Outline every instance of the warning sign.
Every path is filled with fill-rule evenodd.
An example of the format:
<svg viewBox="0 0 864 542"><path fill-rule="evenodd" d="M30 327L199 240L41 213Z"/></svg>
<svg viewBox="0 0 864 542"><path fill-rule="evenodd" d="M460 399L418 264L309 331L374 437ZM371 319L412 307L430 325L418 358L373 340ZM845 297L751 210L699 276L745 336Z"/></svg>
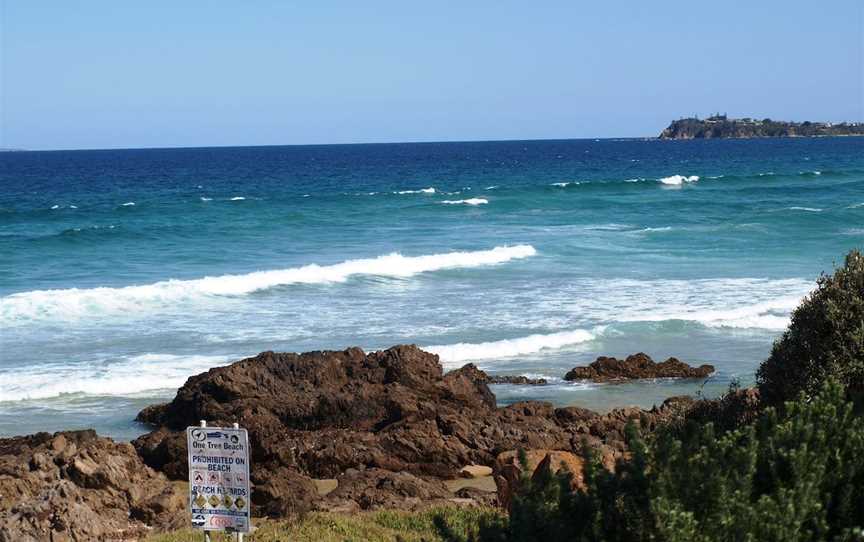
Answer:
<svg viewBox="0 0 864 542"><path fill-rule="evenodd" d="M248 504L250 499L249 478L249 451L247 430L238 428L188 427L187 432L190 493L190 505L193 528L207 530L225 530L235 532L249 532L250 516Z"/></svg>

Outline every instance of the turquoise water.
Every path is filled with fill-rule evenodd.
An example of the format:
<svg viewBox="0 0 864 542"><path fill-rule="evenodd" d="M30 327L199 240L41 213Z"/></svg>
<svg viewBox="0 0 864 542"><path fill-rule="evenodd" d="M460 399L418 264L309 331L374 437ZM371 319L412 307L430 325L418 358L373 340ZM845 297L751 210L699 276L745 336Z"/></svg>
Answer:
<svg viewBox="0 0 864 542"><path fill-rule="evenodd" d="M692 141L594 140L1 153L0 167L0 435L88 426L123 439L145 431L131 420L142 406L168 398L193 373L265 350L301 351L359 346L372 350L400 343L416 343L440 354L448 369L471 361L493 373L541 375L553 381L546 387L495 386L500 403L535 398L602 409L625 404L649 406L672 394L717 393L734 377L752 383L754 370L788 321L789 312L846 251L864 243L864 138ZM719 370L708 382L655 381L616 385L569 384L559 380L566 370L602 355L624 356L639 350L659 359L673 355L692 363L713 363Z"/></svg>

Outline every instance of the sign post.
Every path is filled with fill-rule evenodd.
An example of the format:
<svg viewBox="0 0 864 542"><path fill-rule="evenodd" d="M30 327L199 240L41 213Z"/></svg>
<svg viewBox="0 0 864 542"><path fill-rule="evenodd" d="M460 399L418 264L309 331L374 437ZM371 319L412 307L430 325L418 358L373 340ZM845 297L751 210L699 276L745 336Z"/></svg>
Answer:
<svg viewBox="0 0 864 542"><path fill-rule="evenodd" d="M247 431L236 424L232 428L210 427L202 419L200 427L187 427L187 436L191 516L193 528L205 531L205 541L209 541L209 531L224 531L236 533L238 542L242 542L244 534L250 531L249 447Z"/></svg>

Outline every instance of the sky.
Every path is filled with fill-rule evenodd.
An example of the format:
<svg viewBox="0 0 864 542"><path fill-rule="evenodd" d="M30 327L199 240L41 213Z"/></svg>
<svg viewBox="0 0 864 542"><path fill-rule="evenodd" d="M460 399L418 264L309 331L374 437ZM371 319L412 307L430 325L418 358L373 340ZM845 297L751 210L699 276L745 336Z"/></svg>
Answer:
<svg viewBox="0 0 864 542"><path fill-rule="evenodd" d="M0 0L0 148L57 149L617 137L656 136L673 118L714 113L791 120L864 121L864 0L666 1L453 1L423 2L247 1L167 2Z"/></svg>

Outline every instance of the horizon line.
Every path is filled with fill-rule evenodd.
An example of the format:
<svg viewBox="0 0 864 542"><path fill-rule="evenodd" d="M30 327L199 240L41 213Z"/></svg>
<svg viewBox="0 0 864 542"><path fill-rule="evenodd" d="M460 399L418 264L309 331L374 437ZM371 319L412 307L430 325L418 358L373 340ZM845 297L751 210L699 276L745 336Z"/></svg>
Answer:
<svg viewBox="0 0 864 542"><path fill-rule="evenodd" d="M660 140L658 136L618 136L616 137L584 137L562 138L522 138L516 139L432 140L391 141L363 142L365 141L330 143L286 143L207 145L150 146L138 147L94 147L37 149L9 147L0 147L0 154L23 152L62 152L87 151L138 150L171 150L194 149L223 148L253 148L276 147L296 147L370 145L428 144L473 143L537 142L542 141L619 140Z"/></svg>

